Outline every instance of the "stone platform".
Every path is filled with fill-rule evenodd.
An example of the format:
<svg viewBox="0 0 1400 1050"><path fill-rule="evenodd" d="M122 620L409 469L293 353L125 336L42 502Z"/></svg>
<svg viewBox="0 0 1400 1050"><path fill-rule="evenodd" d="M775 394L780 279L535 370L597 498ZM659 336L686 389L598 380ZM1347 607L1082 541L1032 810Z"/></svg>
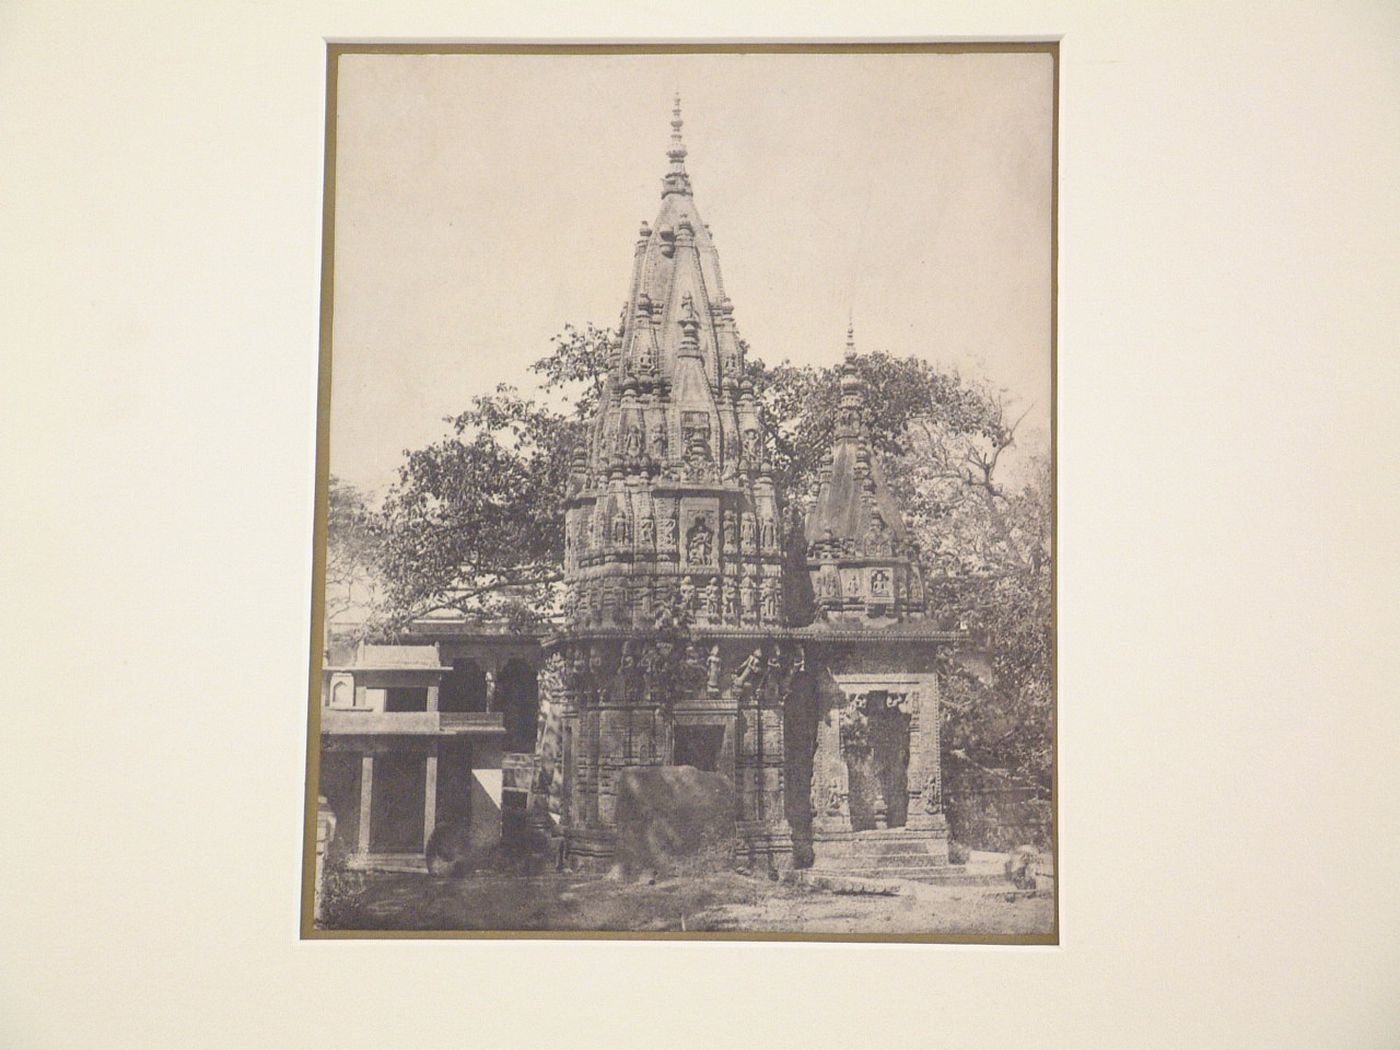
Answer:
<svg viewBox="0 0 1400 1050"><path fill-rule="evenodd" d="M810 872L815 875L852 876L934 882L952 881L965 874L965 867L949 865L946 831L896 828L858 831L818 831L813 840L814 862Z"/></svg>

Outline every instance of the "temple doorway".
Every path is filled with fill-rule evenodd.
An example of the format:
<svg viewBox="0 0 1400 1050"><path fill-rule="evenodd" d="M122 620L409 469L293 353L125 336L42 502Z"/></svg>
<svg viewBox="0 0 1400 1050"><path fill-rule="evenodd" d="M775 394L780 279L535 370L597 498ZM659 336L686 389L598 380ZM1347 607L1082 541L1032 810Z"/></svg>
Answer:
<svg viewBox="0 0 1400 1050"><path fill-rule="evenodd" d="M908 772L910 753L910 715L885 691L872 691L866 695L863 711L851 721L851 729L843 749L848 774L851 828L855 831L905 827L908 813Z"/></svg>
<svg viewBox="0 0 1400 1050"><path fill-rule="evenodd" d="M691 766L701 771L718 772L725 733L725 726L718 724L692 725L677 724L674 729L673 764L679 766Z"/></svg>
<svg viewBox="0 0 1400 1050"><path fill-rule="evenodd" d="M425 791L426 787L425 756L417 752L381 752L374 755L369 848L372 853L419 853L424 846Z"/></svg>

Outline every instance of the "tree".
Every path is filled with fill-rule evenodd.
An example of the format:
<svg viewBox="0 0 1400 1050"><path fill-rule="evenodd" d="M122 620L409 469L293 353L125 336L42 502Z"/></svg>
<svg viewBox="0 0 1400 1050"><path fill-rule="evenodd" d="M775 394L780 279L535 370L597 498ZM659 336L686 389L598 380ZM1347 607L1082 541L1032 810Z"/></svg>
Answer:
<svg viewBox="0 0 1400 1050"><path fill-rule="evenodd" d="M925 570L932 584L930 594L932 607L952 612L967 631L973 658L954 662L945 675L944 746L983 766L1002 769L1048 799L1052 780L1053 746L1053 614L1050 475L1047 463L1033 462L1020 485L967 483L972 494L949 508L934 527L926 520L915 526L926 539Z"/></svg>
<svg viewBox="0 0 1400 1050"><path fill-rule="evenodd" d="M373 603L376 558L382 539L381 521L360 490L332 475L329 482L326 577L326 618L329 622L358 608L365 608Z"/></svg>
<svg viewBox="0 0 1400 1050"><path fill-rule="evenodd" d="M507 384L473 400L465 412L449 420L451 435L425 448L407 453L396 483L384 501L377 567L383 586L383 600L375 611L375 627L389 632L431 612L446 610L522 624L545 619L555 606L556 585L563 577L563 496L573 452L585 439L586 422L598 404L612 332L589 325L583 331L570 327L554 339L554 351L531 367L544 378L532 397Z"/></svg>
<svg viewBox="0 0 1400 1050"><path fill-rule="evenodd" d="M969 641L946 667L945 742L979 764L1008 771L1049 797L1053 751L1051 536L1050 476L1047 463L1030 462L1015 485L1005 481L1004 456L1013 446L1026 409L1013 418L1007 395L984 382L941 370L921 358L900 359L878 352L859 356L855 364L866 390L866 421L874 451L904 515L930 594L930 611L945 627L965 629ZM753 359L749 365L774 450L775 475L790 501L813 492L822 455L832 445L842 366L798 367L786 362L771 368Z"/></svg>
<svg viewBox="0 0 1400 1050"><path fill-rule="evenodd" d="M932 611L944 625L966 628L972 651L986 658L957 661L948 669L945 737L974 760L1027 779L1049 792L1052 742L1050 484L1047 465L1036 464L1013 484L1005 479L1004 454L1015 445L1018 423L1003 392L917 358L901 359L877 351L855 359L866 389L866 420L874 449L901 504L930 591ZM369 543L378 586L373 628L386 633L433 611L451 609L469 616L504 617L516 623L539 622L554 611L563 558L563 495L574 451L583 445L602 388L614 332L590 326L564 330L548 355L530 367L540 380L530 394L504 384L450 420L451 434L433 445L407 453L397 481L370 527L363 504L344 486L332 490L332 546L361 552ZM835 427L842 366L768 365L750 355L746 371L759 393L761 420L769 435L778 487L794 509L811 493Z"/></svg>

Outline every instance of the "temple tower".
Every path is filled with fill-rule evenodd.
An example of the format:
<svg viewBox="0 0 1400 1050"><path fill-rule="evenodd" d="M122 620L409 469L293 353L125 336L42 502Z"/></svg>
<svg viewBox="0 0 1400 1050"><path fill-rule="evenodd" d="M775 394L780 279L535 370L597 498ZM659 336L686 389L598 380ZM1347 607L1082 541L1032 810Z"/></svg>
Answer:
<svg viewBox="0 0 1400 1050"><path fill-rule="evenodd" d="M782 616L779 511L752 383L744 377L744 356L711 234L698 213L687 173L678 96L660 208L654 224L641 223L619 337L612 348L606 382L588 446L573 461L566 507L566 623L572 628L650 628L670 620L698 625L780 626Z"/></svg>
<svg viewBox="0 0 1400 1050"><path fill-rule="evenodd" d="M781 695L802 665L801 653L781 637L784 626L782 521L753 385L744 375L744 355L711 233L698 213L692 189L677 97L657 218L640 226L619 334L609 350L608 373L586 446L575 453L565 498L565 625L550 643L542 681L537 791L563 832L568 860L575 866L607 865L615 854L617 793L622 771L644 766L685 765L727 776L735 790L736 845L755 863L773 866L791 855L791 837L783 806L784 732Z"/></svg>
<svg viewBox="0 0 1400 1050"><path fill-rule="evenodd" d="M640 228L619 334L609 349L608 373L587 441L575 454L565 496L565 624L548 642L540 684L541 720L532 804L541 823L559 827L571 866L606 867L617 858L618 792L624 770L671 764L721 774L733 785L736 859L752 868L811 864L864 872L900 867L912 878L946 865L946 838L938 787L938 696L933 664L938 644L952 639L924 620L924 588L901 516L880 472L864 421L865 397L849 330L836 433L806 527L806 571L815 592L816 622L797 627L788 622L784 594L804 590L804 566L786 559L780 506L756 400L711 234L696 209L677 98L658 215Z"/></svg>
<svg viewBox="0 0 1400 1050"><path fill-rule="evenodd" d="M823 461L818 494L806 524L808 569L819 618L834 623L875 627L922 619L925 614L923 581L916 562L911 556L904 522L872 449L865 421L865 390L857 368L853 326L848 328L834 441Z"/></svg>

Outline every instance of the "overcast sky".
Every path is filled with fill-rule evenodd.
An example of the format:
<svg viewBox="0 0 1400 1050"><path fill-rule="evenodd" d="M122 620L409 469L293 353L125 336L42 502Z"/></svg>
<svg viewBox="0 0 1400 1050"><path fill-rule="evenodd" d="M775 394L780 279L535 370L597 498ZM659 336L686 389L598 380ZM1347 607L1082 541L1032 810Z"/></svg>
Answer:
<svg viewBox="0 0 1400 1050"><path fill-rule="evenodd" d="M334 474L377 493L393 480L404 449L425 445L446 431L441 420L500 382L532 383L527 368L566 324L615 325L626 294L638 224L656 217L673 95L680 89L696 208L712 229L739 330L757 355L770 362L831 363L840 359L849 310L854 314L858 349L919 356L985 374L1030 408L1021 443L1041 451L1049 438L1050 376L1052 63L1048 54L902 55L344 56L339 60L331 457Z"/></svg>

